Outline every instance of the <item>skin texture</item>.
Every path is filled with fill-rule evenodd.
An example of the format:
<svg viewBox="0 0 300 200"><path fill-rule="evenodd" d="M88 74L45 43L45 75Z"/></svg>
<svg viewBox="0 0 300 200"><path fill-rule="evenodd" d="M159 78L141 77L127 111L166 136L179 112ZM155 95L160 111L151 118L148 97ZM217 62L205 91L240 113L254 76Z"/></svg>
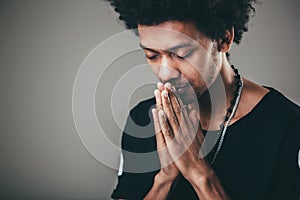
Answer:
<svg viewBox="0 0 300 200"><path fill-rule="evenodd" d="M220 67L220 56L217 56L217 42L213 42L199 32L195 26L191 23L184 23L169 22L156 26L139 26L140 43L144 50L148 61L157 77L164 83L169 82L181 92L178 88L186 86L188 87L184 95L181 96L186 104L190 103L195 100L195 94L201 96L214 81L219 73ZM186 45L185 47L179 48L173 48L182 45Z"/></svg>
<svg viewBox="0 0 300 200"><path fill-rule="evenodd" d="M224 189L216 174L205 159L198 154L204 137L201 129L218 129L222 122L233 93L235 89L234 82L234 75L225 53L229 51L234 38L233 30L229 30L227 33L226 43L221 40L212 40L199 32L193 23L176 21L169 21L158 25L148 26L139 25L138 29L140 37L140 43L145 52L148 61L151 66L153 71L160 80L154 93L156 101L156 108L152 110L156 136L158 153L162 168L155 178L152 188L144 199L165 199L173 182L180 172L191 184L200 199L212 199L216 200L221 199L225 200L230 198ZM254 107L268 91L262 87L255 84L243 78L244 82L244 89L241 98L240 105L235 116L232 121L233 123L251 111ZM221 84L225 94L220 99L218 103L214 104L216 112L212 112L208 91L218 94ZM172 48L175 46L181 46L181 48Z"/></svg>

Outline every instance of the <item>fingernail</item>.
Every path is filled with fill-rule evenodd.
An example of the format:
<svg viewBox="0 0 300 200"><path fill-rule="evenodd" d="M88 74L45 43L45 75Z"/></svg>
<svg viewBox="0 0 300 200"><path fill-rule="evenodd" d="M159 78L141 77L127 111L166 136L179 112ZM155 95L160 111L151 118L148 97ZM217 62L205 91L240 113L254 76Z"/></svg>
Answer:
<svg viewBox="0 0 300 200"><path fill-rule="evenodd" d="M154 108L151 110L153 115L157 114L156 113L156 109Z"/></svg>
<svg viewBox="0 0 300 200"><path fill-rule="evenodd" d="M165 90L164 91L163 89L162 94L166 99L168 96L168 92Z"/></svg>
<svg viewBox="0 0 300 200"><path fill-rule="evenodd" d="M163 88L163 83L159 82L157 84L157 88L162 90Z"/></svg>
<svg viewBox="0 0 300 200"><path fill-rule="evenodd" d="M165 84L165 87L170 90L171 90L171 84L169 82Z"/></svg>

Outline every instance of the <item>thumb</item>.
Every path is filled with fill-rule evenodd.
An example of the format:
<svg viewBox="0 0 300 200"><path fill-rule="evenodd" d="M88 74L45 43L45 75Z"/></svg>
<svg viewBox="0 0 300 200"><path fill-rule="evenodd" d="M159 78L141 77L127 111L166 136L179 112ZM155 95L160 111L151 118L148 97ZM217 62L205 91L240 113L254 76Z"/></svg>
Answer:
<svg viewBox="0 0 300 200"><path fill-rule="evenodd" d="M200 121L199 114L196 109L192 109L189 114L189 117L197 134L197 139L200 145L202 145L203 141L204 141L204 137Z"/></svg>
<svg viewBox="0 0 300 200"><path fill-rule="evenodd" d="M195 131L197 131L199 127L200 122L198 114L199 113L195 110L197 109L194 109L190 110L189 114L189 118L192 123L193 126Z"/></svg>

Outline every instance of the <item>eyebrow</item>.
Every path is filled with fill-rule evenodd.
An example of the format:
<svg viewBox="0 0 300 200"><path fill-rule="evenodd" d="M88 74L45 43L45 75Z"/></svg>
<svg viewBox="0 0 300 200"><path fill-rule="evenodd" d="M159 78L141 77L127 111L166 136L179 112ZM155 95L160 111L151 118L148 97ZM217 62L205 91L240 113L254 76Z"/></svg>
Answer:
<svg viewBox="0 0 300 200"><path fill-rule="evenodd" d="M178 49L192 46L192 44L190 43L182 43L184 44L180 44L170 48L165 51L172 52ZM158 52L150 48L143 45L144 44L139 43L139 46L143 49L155 52Z"/></svg>

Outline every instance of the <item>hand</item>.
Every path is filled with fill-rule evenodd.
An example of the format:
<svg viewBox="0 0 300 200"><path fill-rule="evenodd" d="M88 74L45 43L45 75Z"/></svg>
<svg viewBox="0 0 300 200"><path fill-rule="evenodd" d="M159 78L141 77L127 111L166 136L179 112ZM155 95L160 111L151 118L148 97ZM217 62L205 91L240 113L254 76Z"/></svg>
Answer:
<svg viewBox="0 0 300 200"><path fill-rule="evenodd" d="M204 138L201 127L199 117L199 112L195 109L190 109L189 114L183 105L182 101L174 88L171 89L171 85L167 83L164 87L161 83L157 85L159 89L155 91L156 105L156 109L152 110L156 135L158 153L162 168L155 178L154 184L150 191L147 195L145 199L166 199L172 183L180 172L192 185L200 199L219 199L225 200L230 199L220 182L220 181L205 159L199 155L201 146L203 142Z"/></svg>
<svg viewBox="0 0 300 200"><path fill-rule="evenodd" d="M169 153L167 147L160 124L158 116L158 111L159 113L162 109L162 103L161 92L165 89L163 85L164 84L158 83L158 89L154 91L156 102L156 109L153 109L152 112L153 116L156 139L157 149L161 165L162 166L160 171L158 175L160 179L160 181L173 182L178 175L179 171L173 162Z"/></svg>
<svg viewBox="0 0 300 200"><path fill-rule="evenodd" d="M205 159L201 158L199 154L201 146L202 145L204 136L203 135L200 123L196 110L192 110L189 114L183 105L183 104L181 99L174 88L170 91L170 84L166 84L164 89L160 94L162 105L162 109L158 110L158 119L160 127L162 132L162 136L168 152L171 158L174 162L177 168L188 180L198 176L193 175L203 175L210 172L211 168Z"/></svg>

